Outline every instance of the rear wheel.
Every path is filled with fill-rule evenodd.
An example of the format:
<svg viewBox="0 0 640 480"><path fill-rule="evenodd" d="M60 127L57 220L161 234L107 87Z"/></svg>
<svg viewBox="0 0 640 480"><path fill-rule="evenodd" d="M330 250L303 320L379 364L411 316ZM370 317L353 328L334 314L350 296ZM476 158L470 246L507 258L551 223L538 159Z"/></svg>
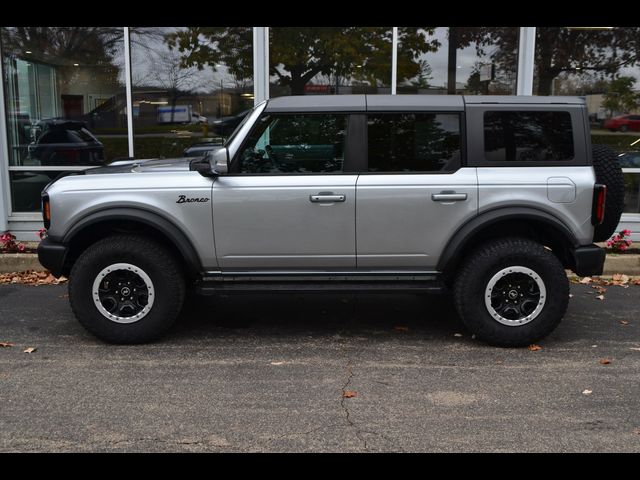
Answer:
<svg viewBox="0 0 640 480"><path fill-rule="evenodd" d="M454 283L454 299L457 311L466 327L480 339L492 345L511 347L528 345L550 334L559 324L567 309L569 296L569 283L562 265L552 252L536 242L521 238L510 238L487 242L470 255L462 267Z"/></svg>
<svg viewBox="0 0 640 480"><path fill-rule="evenodd" d="M143 343L158 338L172 325L180 312L184 297L185 286L180 266L172 254L160 244L139 235L113 235L90 246L75 262L69 278L69 296L72 309L80 322L87 330L102 340L112 343Z"/></svg>

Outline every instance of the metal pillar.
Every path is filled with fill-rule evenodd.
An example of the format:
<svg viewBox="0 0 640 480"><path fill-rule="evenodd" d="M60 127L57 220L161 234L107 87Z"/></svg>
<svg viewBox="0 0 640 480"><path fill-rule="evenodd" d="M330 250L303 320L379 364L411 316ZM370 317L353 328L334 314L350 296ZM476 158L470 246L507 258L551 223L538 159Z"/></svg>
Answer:
<svg viewBox="0 0 640 480"><path fill-rule="evenodd" d="M131 52L130 51L130 34L129 27L124 27L124 50L126 97L127 124L128 140L128 156L134 159L133 118L132 86Z"/></svg>
<svg viewBox="0 0 640 480"><path fill-rule="evenodd" d="M10 193L9 168L9 154L6 121L6 108L4 92L4 73L2 68L4 64L4 59L0 51L0 232L8 231L8 218L10 211L10 204L11 200Z"/></svg>
<svg viewBox="0 0 640 480"><path fill-rule="evenodd" d="M391 89L391 94L394 95L397 93L397 56L398 50L398 27L393 27L392 34L392 66Z"/></svg>
<svg viewBox="0 0 640 480"><path fill-rule="evenodd" d="M269 98L269 27L253 27L253 61L254 83L254 106Z"/></svg>
<svg viewBox="0 0 640 480"><path fill-rule="evenodd" d="M536 27L520 27L519 41L518 58L517 85L516 95L533 95L533 80L534 74L535 52Z"/></svg>

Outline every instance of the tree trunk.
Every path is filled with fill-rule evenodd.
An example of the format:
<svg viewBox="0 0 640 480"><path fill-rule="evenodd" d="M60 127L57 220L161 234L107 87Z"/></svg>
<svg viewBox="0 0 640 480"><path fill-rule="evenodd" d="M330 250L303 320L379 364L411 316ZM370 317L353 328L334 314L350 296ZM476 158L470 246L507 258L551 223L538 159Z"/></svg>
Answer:
<svg viewBox="0 0 640 480"><path fill-rule="evenodd" d="M300 74L297 74L292 71L291 74L291 95L304 95L304 88L307 82Z"/></svg>

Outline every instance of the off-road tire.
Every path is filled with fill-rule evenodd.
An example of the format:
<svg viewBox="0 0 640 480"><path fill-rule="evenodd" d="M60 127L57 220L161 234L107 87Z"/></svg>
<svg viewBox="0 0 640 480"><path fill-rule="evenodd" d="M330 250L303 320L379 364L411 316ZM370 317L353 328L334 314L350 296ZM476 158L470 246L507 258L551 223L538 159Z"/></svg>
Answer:
<svg viewBox="0 0 640 480"><path fill-rule="evenodd" d="M173 254L162 245L143 236L126 234L118 234L100 240L85 250L76 261L70 273L68 290L71 307L78 320L90 333L109 343L126 344L144 343L157 339L169 329L180 313L185 294L185 284L182 269ZM112 264L127 263L137 266L146 273L153 283L155 297L150 310L144 317L132 323L117 323L106 317L99 311L93 298L93 283L102 270Z"/></svg>
<svg viewBox="0 0 640 480"><path fill-rule="evenodd" d="M472 252L463 263L455 280L453 291L455 307L464 325L481 340L495 346L510 347L517 347L529 345L547 336L558 326L566 311L569 299L569 283L563 266L554 254L539 243L523 238L515 237L489 241ZM522 325L513 326L500 323L492 317L485 303L485 290L491 278L502 269L513 266L521 266L532 270L538 274L546 289L546 299L541 311L534 319Z"/></svg>
<svg viewBox="0 0 640 480"><path fill-rule="evenodd" d="M605 184L607 188L605 204L605 213L603 223L595 226L593 242L603 242L610 238L615 232L619 222L624 206L624 179L621 167L616 154L609 146L596 144L592 146L593 167L596 175L596 182L600 184Z"/></svg>

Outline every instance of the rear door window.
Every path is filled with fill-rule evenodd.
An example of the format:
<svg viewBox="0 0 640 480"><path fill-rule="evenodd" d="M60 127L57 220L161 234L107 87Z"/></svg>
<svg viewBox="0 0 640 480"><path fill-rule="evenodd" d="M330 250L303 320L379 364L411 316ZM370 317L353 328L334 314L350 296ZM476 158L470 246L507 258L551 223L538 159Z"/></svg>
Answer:
<svg viewBox="0 0 640 480"><path fill-rule="evenodd" d="M368 171L377 173L396 172L420 172L427 173L456 171L460 166L461 144L460 114L451 113L373 113L368 115Z"/></svg>
<svg viewBox="0 0 640 480"><path fill-rule="evenodd" d="M486 162L547 162L570 161L574 159L574 139L570 112L556 111L485 111L484 116L484 150Z"/></svg>

